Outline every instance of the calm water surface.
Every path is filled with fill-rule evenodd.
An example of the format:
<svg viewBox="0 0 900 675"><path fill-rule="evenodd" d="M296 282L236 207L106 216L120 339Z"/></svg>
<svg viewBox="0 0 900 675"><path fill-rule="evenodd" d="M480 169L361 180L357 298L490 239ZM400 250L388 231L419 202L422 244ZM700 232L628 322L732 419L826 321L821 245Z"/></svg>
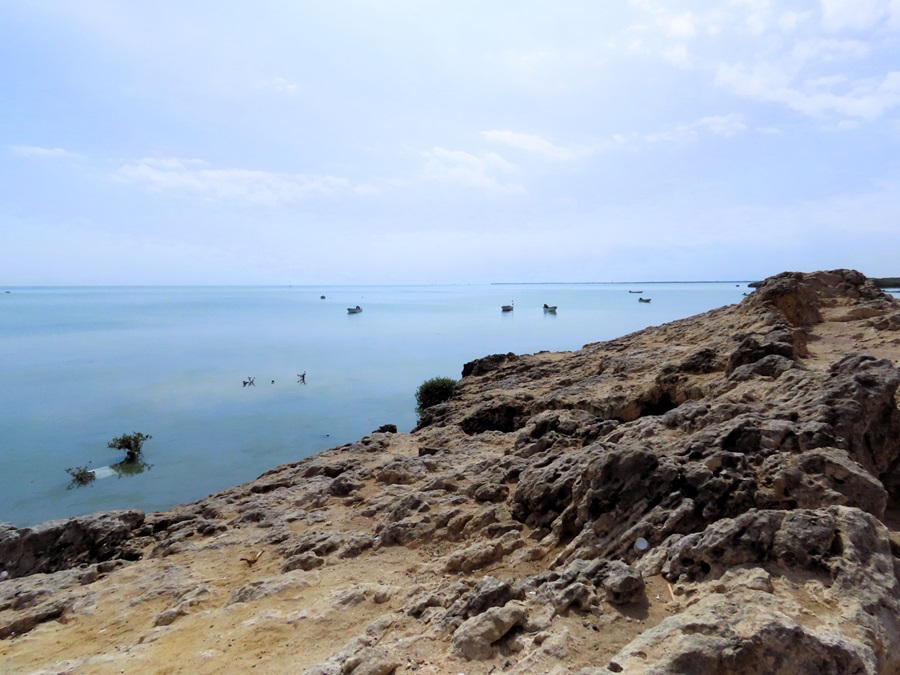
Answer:
<svg viewBox="0 0 900 675"><path fill-rule="evenodd" d="M268 469L356 439L389 422L408 432L416 423L414 392L423 380L436 376L458 377L465 362L493 353L569 350L742 300L747 284L728 283L337 287L238 287L12 288L0 294L0 519L24 527L44 520L117 508L164 509L252 479ZM96 470L118 461L123 453L105 447L111 437L136 431L153 435L143 449L151 470L132 477L107 476L84 488L68 490L67 467L86 466ZM560 306L557 315L544 314L544 303ZM363 306L362 314L347 315L346 306ZM499 306L513 302L516 310L502 314ZM637 303L639 288L652 303ZM257 386L241 386L252 375ZM306 371L306 386L296 376Z"/></svg>

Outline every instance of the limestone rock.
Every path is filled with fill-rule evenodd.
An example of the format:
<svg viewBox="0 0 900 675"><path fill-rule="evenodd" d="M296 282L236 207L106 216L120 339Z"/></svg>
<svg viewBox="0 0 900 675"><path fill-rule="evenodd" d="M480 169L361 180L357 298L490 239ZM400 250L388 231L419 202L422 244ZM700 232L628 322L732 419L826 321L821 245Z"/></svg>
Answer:
<svg viewBox="0 0 900 675"><path fill-rule="evenodd" d="M482 568L499 560L509 553L521 547L523 543L516 532L509 532L498 540L481 542L472 545L451 555L445 563L445 570L449 572L467 572Z"/></svg>
<svg viewBox="0 0 900 675"><path fill-rule="evenodd" d="M354 675L390 675L400 667L401 663L397 657L390 654L387 650L376 647L367 647L345 661L342 666L342 672Z"/></svg>
<svg viewBox="0 0 900 675"><path fill-rule="evenodd" d="M760 496L759 503L775 508L814 508L825 503L855 506L879 518L883 518L888 501L888 495L882 483L850 458L846 451L833 448L819 448L786 457L774 454L763 463L762 472L766 477L763 482L768 493Z"/></svg>
<svg viewBox="0 0 900 675"><path fill-rule="evenodd" d="M73 601L70 597L53 598L21 612L9 620L0 621L0 640L27 633L42 623L49 621L61 619L72 607Z"/></svg>
<svg viewBox="0 0 900 675"><path fill-rule="evenodd" d="M140 555L128 546L130 536L143 523L144 515L142 511L126 510L62 520L49 521L31 528L18 529L9 524L4 524L0 531L0 566L12 578L38 573L48 573L66 569L79 564L103 561L115 558L134 559Z"/></svg>
<svg viewBox="0 0 900 675"><path fill-rule="evenodd" d="M451 605L441 620L441 626L456 628L465 621L482 613L491 608L502 607L514 600L524 600L524 594L522 589L507 582L489 576L480 580L472 589L461 594L460 598Z"/></svg>
<svg viewBox="0 0 900 675"><path fill-rule="evenodd" d="M656 627L645 632L616 655L607 666L608 671L627 673L709 673L795 675L799 673L819 673L828 675L873 674L878 673L876 656L862 644L829 629L816 630L805 627L779 611L725 599L720 596L709 596L679 615L666 619Z"/></svg>
<svg viewBox="0 0 900 675"><path fill-rule="evenodd" d="M255 602L288 590L308 587L311 583L301 571L292 571L277 577L261 579L249 583L235 590L225 604L226 607L235 604Z"/></svg>
<svg viewBox="0 0 900 675"><path fill-rule="evenodd" d="M451 652L468 660L483 660L491 658L493 654L492 645L505 636L512 628L525 622L527 617L526 606L522 602L513 601L501 607L490 608L484 612L465 621L455 632L451 640Z"/></svg>

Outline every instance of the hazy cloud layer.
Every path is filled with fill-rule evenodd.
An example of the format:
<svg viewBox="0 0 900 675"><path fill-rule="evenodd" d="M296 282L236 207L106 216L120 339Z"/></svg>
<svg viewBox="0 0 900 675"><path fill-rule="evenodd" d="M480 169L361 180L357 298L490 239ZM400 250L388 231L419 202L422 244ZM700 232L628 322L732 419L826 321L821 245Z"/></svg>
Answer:
<svg viewBox="0 0 900 675"><path fill-rule="evenodd" d="M12 145L8 147L13 154L23 157L48 158L75 158L81 156L76 153L71 152L58 147L52 148L47 148L35 146L17 145Z"/></svg>
<svg viewBox="0 0 900 675"><path fill-rule="evenodd" d="M157 191L174 190L190 192L209 198L242 200L268 206L275 206L318 197L334 195L341 192L350 192L354 190L346 179L330 176L289 175L248 169L213 169L203 160L168 158L144 158L138 162L120 167L114 176L120 180L138 184Z"/></svg>
<svg viewBox="0 0 900 675"><path fill-rule="evenodd" d="M857 267L869 275L895 275L900 252L900 167L900 0L632 0L616 3L570 0L555 4L518 2L392 3L267 3L228 8L208 0L180 4L103 0L75 3L11 0L0 5L0 81L3 85L0 167L0 265L7 283L285 283L450 282L627 279L757 278L789 268Z"/></svg>

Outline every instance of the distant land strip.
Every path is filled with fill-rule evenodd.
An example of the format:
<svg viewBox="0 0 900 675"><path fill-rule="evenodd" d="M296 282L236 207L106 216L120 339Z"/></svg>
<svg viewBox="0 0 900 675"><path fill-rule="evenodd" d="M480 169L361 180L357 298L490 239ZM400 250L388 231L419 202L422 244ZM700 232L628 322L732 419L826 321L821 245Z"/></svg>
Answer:
<svg viewBox="0 0 900 675"><path fill-rule="evenodd" d="M631 285L664 284L693 284L724 283L749 284L747 280L697 280L693 281L593 281L571 282L491 282L490 285L602 285Z"/></svg>
<svg viewBox="0 0 900 675"><path fill-rule="evenodd" d="M749 287L754 288L758 287L763 282L759 281L735 280L698 280L694 281L605 281L559 282L491 282L491 285L612 285L638 285L661 284L688 284L711 283L728 283L745 284ZM870 280L880 289L900 287L900 277L889 277L885 278L871 278Z"/></svg>

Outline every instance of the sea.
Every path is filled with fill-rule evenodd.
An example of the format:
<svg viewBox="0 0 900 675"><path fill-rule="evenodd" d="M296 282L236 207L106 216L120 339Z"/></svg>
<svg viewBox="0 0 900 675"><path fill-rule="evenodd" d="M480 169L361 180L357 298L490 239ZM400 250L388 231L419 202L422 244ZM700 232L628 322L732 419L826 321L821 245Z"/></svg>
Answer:
<svg viewBox="0 0 900 675"><path fill-rule="evenodd" d="M0 520L22 527L49 520L115 509L162 510L253 479L267 470L358 439L388 423L407 433L416 425L415 390L424 380L438 376L459 378L464 363L491 354L566 351L740 301L751 291L746 281L682 283L499 284L423 286L120 287L0 287ZM144 465L134 472L116 471L124 453L107 446L113 437L138 432L152 436L143 446ZM76 488L66 470L86 466L97 480ZM542 310L544 303L559 306L555 315ZM364 311L350 315L346 308L359 305ZM515 310L503 313L500 306L511 304Z"/></svg>

